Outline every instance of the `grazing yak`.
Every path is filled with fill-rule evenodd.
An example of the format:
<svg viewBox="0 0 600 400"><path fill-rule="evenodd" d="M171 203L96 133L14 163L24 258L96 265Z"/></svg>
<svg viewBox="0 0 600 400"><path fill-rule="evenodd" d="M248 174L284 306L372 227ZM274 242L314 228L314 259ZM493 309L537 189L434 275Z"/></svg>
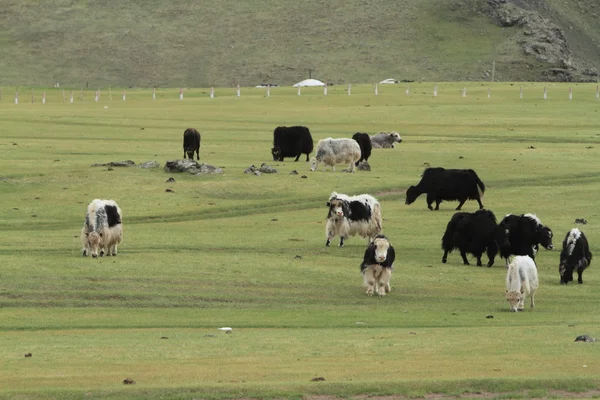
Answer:
<svg viewBox="0 0 600 400"><path fill-rule="evenodd" d="M563 242L563 247L560 256L559 272L560 276L560 284L565 285L573 280L573 272L576 270L578 274L578 283L583 284L582 275L583 271L590 265L592 257L587 239L583 232L576 228L572 228L567 234Z"/></svg>
<svg viewBox="0 0 600 400"><path fill-rule="evenodd" d="M443 201L449 201L458 200L459 204L456 210L460 210L464 203L468 200L476 200L479 204L480 209L484 208L481 199L485 191L485 186L473 169L446 169L438 167L436 168L426 168L419 183L415 186L410 186L406 193L406 204L410 205L423 193L427 193L427 204L429 209L433 211L432 202L436 202L435 210L439 210L439 204Z"/></svg>
<svg viewBox="0 0 600 400"><path fill-rule="evenodd" d="M532 309L535 305L534 301L535 293L539 286L539 282L536 264L534 260L528 256L515 256L509 264L506 279L506 298L510 305L510 312L524 311L524 300L528 295L530 298Z"/></svg>
<svg viewBox="0 0 600 400"><path fill-rule="evenodd" d="M359 160L355 164L357 167L360 162L364 161L368 161L368 159L371 155L372 147L371 141L369 135L366 133L356 132L352 137L359 145L361 152L361 156Z"/></svg>
<svg viewBox="0 0 600 400"><path fill-rule="evenodd" d="M552 230L548 227L543 225L537 216L529 213L527 214L517 215L509 214L504 217L499 225L501 231L505 233L503 240L498 243L501 255L508 262L509 255L526 255L534 259L540 244L548 250L552 250L554 246L552 241L553 235Z"/></svg>
<svg viewBox="0 0 600 400"><path fill-rule="evenodd" d="M184 152L183 159L185 159L187 154L187 156L190 160L194 160L194 151L197 156L197 160L199 160L199 152L201 139L201 135L195 128L189 128L184 131L183 138L183 150Z"/></svg>
<svg viewBox="0 0 600 400"><path fill-rule="evenodd" d="M380 203L372 196L367 194L363 194L355 196L350 196L333 192L330 197L326 207L329 207L326 226L326 246L330 246L331 240L336 236L340 236L340 247L344 246L344 240L351 236L359 235L364 238L368 238L369 242L377 235L381 233L382 227L382 213Z"/></svg>
<svg viewBox="0 0 600 400"><path fill-rule="evenodd" d="M81 239L83 247L82 254L86 256L90 255L95 258L99 256L110 255L117 256L117 246L121 243L123 234L122 219L122 215L121 210L115 201L111 200L105 200L95 199L88 205L86 217L81 232Z"/></svg>
<svg viewBox="0 0 600 400"><path fill-rule="evenodd" d="M400 135L396 132L381 132L375 135L369 137L373 148L394 148L396 143L401 143L402 141Z"/></svg>
<svg viewBox="0 0 600 400"><path fill-rule="evenodd" d="M360 267L363 278L363 282L366 289L366 294L370 296L375 292L380 296L383 296L391 291L390 281L395 257L395 251L388 239L383 235L377 235L373 241L368 246L364 255L363 261Z"/></svg>
<svg viewBox="0 0 600 400"><path fill-rule="evenodd" d="M446 263L448 254L455 249L459 249L464 265L469 265L469 261L467 260L466 253L471 253L477 258L477 266L482 266L481 258L483 253L487 251L488 262L486 267L491 267L494 263L495 257L498 252L497 238L499 234L499 230L496 218L493 212L489 210L478 210L473 213L465 212L459 212L455 213L447 225L446 230L442 238L442 248L444 252L441 262Z"/></svg>
<svg viewBox="0 0 600 400"><path fill-rule="evenodd" d="M284 161L284 157L295 157L294 161L298 161L301 154L306 154L306 161L309 161L309 155L313 150L313 140L310 132L308 128L304 126L294 126L290 127L280 126L273 131L273 146L272 151L273 161Z"/></svg>
<svg viewBox="0 0 600 400"><path fill-rule="evenodd" d="M330 137L328 138L322 139L318 142L316 150L316 156L311 159L311 171L317 170L319 163L323 163L326 167L331 166L333 171L335 171L335 165L341 163L347 163L349 172L354 172L356 165L355 163L361 159L361 149L358 143L354 139L342 138L334 139Z"/></svg>

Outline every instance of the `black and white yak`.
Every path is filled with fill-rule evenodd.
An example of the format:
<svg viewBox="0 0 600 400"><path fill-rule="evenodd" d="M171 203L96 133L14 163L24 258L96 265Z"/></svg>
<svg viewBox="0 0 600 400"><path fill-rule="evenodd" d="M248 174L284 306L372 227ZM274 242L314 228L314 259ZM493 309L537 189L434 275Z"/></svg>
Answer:
<svg viewBox="0 0 600 400"><path fill-rule="evenodd" d="M576 228L572 228L567 234L563 242L563 247L560 256L559 272L560 276L560 283L565 285L572 281L573 281L573 272L576 270L578 274L578 283L583 284L582 275L584 270L590 265L592 258L592 254L589 249L588 241L583 232Z"/></svg>
<svg viewBox="0 0 600 400"><path fill-rule="evenodd" d="M372 150L372 146L370 136L366 133L356 132L352 137L359 145L361 152L361 156L359 160L355 163L356 167L361 161L367 161L371 154Z"/></svg>
<svg viewBox="0 0 600 400"><path fill-rule="evenodd" d="M272 151L273 161L284 161L284 157L294 157L297 162L302 154L306 154L306 161L309 161L309 155L313 150L313 140L309 129L304 126L294 126L290 127L280 126L273 131L273 146Z"/></svg>
<svg viewBox="0 0 600 400"><path fill-rule="evenodd" d="M453 215L447 226L444 234L442 238L442 249L444 252L441 262L446 263L448 254L457 248L460 252L464 265L470 265L466 255L468 253L473 254L477 260L477 266L482 266L481 256L486 252L488 259L487 267L491 267L494 263L495 258L498 252L497 239L499 235L499 229L496 218L493 212L489 210L478 210L473 213L465 212L458 212Z"/></svg>
<svg viewBox="0 0 600 400"><path fill-rule="evenodd" d="M184 153L183 158L185 159L187 155L190 160L194 160L194 151L199 161L199 152L201 141L201 135L195 128L189 128L184 131L183 138L183 149Z"/></svg>
<svg viewBox="0 0 600 400"><path fill-rule="evenodd" d="M406 204L410 205L423 193L427 194L427 204L429 209L433 211L432 202L436 202L435 210L439 210L439 206L442 201L451 201L458 200L459 204L456 210L460 210L464 203L468 200L476 200L479 204L479 208L483 209L484 207L481 201L485 191L485 185L479 178L473 169L446 169L439 167L434 168L426 168L420 181L416 186L410 186L406 193Z"/></svg>
<svg viewBox="0 0 600 400"><path fill-rule="evenodd" d="M361 159L361 149L356 140L347 138L329 138L322 139L317 143L316 154L311 160L311 171L317 170L320 163L324 164L326 167L331 166L333 171L335 171L335 165L341 163L348 164L348 172L355 172L356 163Z"/></svg>
<svg viewBox="0 0 600 400"><path fill-rule="evenodd" d="M509 214L505 216L499 224L500 229L505 235L504 240L498 243L501 255L508 262L509 255L526 255L535 260L536 255L540 244L549 251L554 248L552 239L554 234L549 227L543 225L537 216L529 213L526 214L518 215Z"/></svg>
<svg viewBox="0 0 600 400"><path fill-rule="evenodd" d="M350 196L333 192L330 196L327 206L329 207L326 226L326 246L330 246L331 240L336 236L340 236L340 247L344 246L344 241L350 236L354 236L358 235L371 241L382 231L382 213L380 203L372 196L367 194L363 194L355 196Z"/></svg>
<svg viewBox="0 0 600 400"><path fill-rule="evenodd" d="M377 235L374 239L368 246L365 252L363 260L360 267L363 278L363 283L366 288L366 294L370 296L376 293L380 296L383 296L391 291L390 281L392 273L393 264L395 260L395 251L388 238L383 235Z"/></svg>
<svg viewBox="0 0 600 400"><path fill-rule="evenodd" d="M95 199L88 206L86 216L83 227L81 231L81 239L83 247L82 254L86 256L90 255L95 258L99 256L110 255L117 256L117 247L121 242L123 237L122 216L121 210L115 201Z"/></svg>

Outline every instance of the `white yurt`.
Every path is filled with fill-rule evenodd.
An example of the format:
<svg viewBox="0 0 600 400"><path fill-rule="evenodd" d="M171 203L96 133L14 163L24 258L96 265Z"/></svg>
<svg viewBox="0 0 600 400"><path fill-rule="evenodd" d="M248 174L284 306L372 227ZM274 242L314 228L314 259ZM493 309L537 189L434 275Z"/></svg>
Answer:
<svg viewBox="0 0 600 400"><path fill-rule="evenodd" d="M325 83L322 82L316 79L307 79L293 85L293 87L297 87L316 86L325 86Z"/></svg>

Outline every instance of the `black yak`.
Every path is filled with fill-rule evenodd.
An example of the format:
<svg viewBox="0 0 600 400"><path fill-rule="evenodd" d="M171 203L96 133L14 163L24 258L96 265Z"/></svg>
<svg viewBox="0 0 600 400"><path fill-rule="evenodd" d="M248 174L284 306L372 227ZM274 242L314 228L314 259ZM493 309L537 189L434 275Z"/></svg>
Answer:
<svg viewBox="0 0 600 400"><path fill-rule="evenodd" d="M197 160L199 160L199 151L201 139L200 133L196 129L192 128L189 128L184 131L183 138L183 146L184 154L183 158L186 159L186 154L191 161L194 157L194 152L196 152Z"/></svg>
<svg viewBox="0 0 600 400"><path fill-rule="evenodd" d="M433 211L432 202L436 202L435 210L439 210L439 206L442 201L449 201L458 200L459 204L456 210L460 210L464 203L468 200L476 200L479 204L480 209L484 208L481 199L485 191L485 186L473 169L446 169L439 167L425 169L420 182L415 186L410 186L406 193L406 204L410 205L423 193L427 194L427 204L429 209Z"/></svg>
<svg viewBox="0 0 600 400"><path fill-rule="evenodd" d="M478 210L473 213L463 212L455 213L447 225L446 230L442 238L442 248L444 252L441 262L446 263L448 254L455 249L459 250L464 264L469 266L469 261L467 260L466 253L471 253L477 258L477 266L482 266L481 258L483 253L487 252L488 260L487 267L491 267L494 263L495 257L498 252L498 246L496 241L498 236L498 226L496 218L493 212L489 210Z"/></svg>
<svg viewBox="0 0 600 400"><path fill-rule="evenodd" d="M275 129L273 133L273 142L272 155L274 161L284 161L284 157L295 157L294 161L298 161L301 154L306 154L306 161L309 161L309 155L313 150L313 140L310 132L308 128L303 126L294 126L290 127L280 126Z"/></svg>
<svg viewBox="0 0 600 400"><path fill-rule="evenodd" d="M372 150L372 146L370 136L366 133L357 132L351 137L359 144L361 151L361 158L355 163L356 167L361 161L367 161L371 154Z"/></svg>
<svg viewBox="0 0 600 400"><path fill-rule="evenodd" d="M500 230L506 234L503 242L499 244L501 256L506 259L511 255L526 255L534 259L540 244L548 250L552 250L554 246L552 242L553 234L550 228L542 224L538 217L530 213L519 215L507 214L499 224Z"/></svg>

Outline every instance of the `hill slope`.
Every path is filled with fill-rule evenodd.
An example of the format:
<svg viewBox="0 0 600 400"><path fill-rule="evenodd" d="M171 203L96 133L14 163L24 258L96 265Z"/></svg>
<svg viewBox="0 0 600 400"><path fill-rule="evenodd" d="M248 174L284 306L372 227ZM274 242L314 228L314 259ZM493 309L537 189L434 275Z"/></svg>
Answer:
<svg viewBox="0 0 600 400"><path fill-rule="evenodd" d="M532 29L521 21L509 26L498 21L499 10L512 5L503 0L377 0L318 1L216 0L163 2L156 0L122 2L59 0L36 2L17 0L0 0L0 85L49 85L59 81L62 85L85 86L183 86L202 87L240 84L247 86L265 82L291 84L310 75L329 82L372 82L387 78L440 81L489 79L492 62L496 62L495 79L503 80L597 79L597 72L589 67L600 64L600 33L595 23L600 6L593 0L553 0L513 1L516 12L532 12L562 28L572 66L560 66L536 54L527 54L523 47L524 32ZM554 67L571 69L568 74L547 74Z"/></svg>

